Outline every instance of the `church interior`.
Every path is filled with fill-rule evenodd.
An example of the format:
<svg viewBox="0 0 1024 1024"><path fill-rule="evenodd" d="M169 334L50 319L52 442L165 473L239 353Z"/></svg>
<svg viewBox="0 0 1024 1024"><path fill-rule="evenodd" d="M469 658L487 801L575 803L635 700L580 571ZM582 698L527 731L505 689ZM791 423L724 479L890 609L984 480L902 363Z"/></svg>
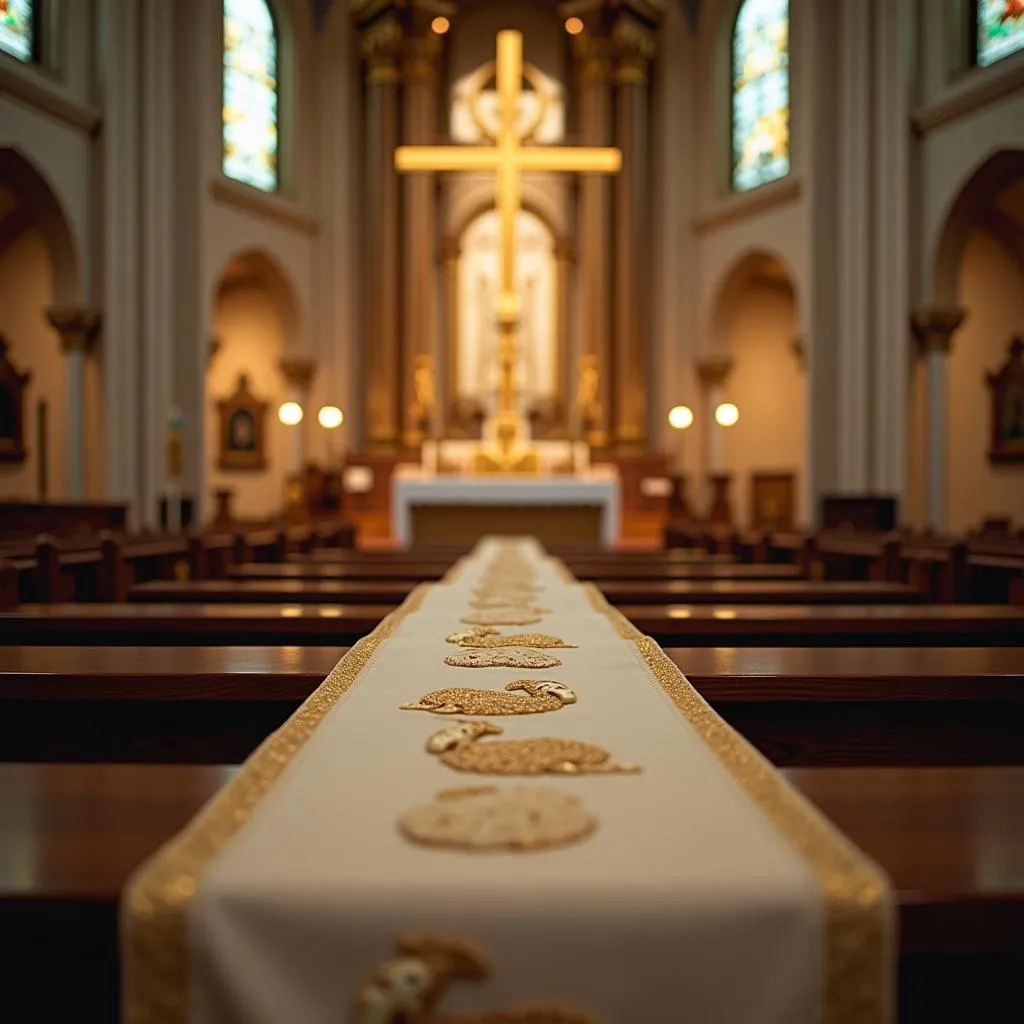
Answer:
<svg viewBox="0 0 1024 1024"><path fill-rule="evenodd" d="M1024 0L0 0L0 995L25 1021L246 1022L641 1024L648 1021L906 1024L997 1019L1024 962ZM445 907L414 875L469 896L474 909ZM603 979L626 966L637 979L631 1002ZM580 950L559 973L546 957L555 938ZM508 888L491 898L482 863L504 865ZM462 789L453 771L515 776Z"/></svg>

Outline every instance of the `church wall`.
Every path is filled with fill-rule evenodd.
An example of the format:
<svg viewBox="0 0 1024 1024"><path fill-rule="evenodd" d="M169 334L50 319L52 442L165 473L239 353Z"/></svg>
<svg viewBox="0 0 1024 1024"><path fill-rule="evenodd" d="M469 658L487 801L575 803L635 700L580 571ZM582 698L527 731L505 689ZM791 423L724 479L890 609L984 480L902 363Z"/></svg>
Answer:
<svg viewBox="0 0 1024 1024"><path fill-rule="evenodd" d="M240 519L258 519L276 516L282 510L290 433L277 419L277 408L285 399L286 385L277 364L286 347L285 328L280 306L268 288L254 282L243 282L222 290L214 309L213 326L221 345L208 370L205 435L206 496L218 488L231 488L235 493L233 512ZM261 472L224 472L217 469L218 449L218 425L217 400L234 393L239 373L247 373L253 394L269 404L265 426L267 469ZM310 410L306 420L298 430L309 426Z"/></svg>
<svg viewBox="0 0 1024 1024"><path fill-rule="evenodd" d="M791 291L784 285L754 281L733 300L726 328L727 343L736 363L727 384L728 399L740 408L740 420L725 432L725 469L733 474L732 497L736 523L748 526L750 513L751 472L762 471L795 472L798 493L803 484L806 406L803 375L792 349L796 311Z"/></svg>
<svg viewBox="0 0 1024 1024"><path fill-rule="evenodd" d="M955 296L934 293L934 278L939 245L951 207L975 170L995 151L1007 149L1024 149L1024 91L988 104L966 116L930 130L922 140L920 157L921 179L920 264L918 277L921 294L940 303L949 303Z"/></svg>
<svg viewBox="0 0 1024 1024"><path fill-rule="evenodd" d="M967 312L967 319L954 338L949 369L950 392L949 413L949 526L955 533L978 527L986 516L1010 516L1019 527L1024 509L1024 464L992 465L987 458L990 441L991 392L986 382L986 374L997 372L1005 360L1010 339L1024 333L1024 267L990 233L975 230L968 239L960 269L958 302Z"/></svg>
<svg viewBox="0 0 1024 1024"><path fill-rule="evenodd" d="M65 447L66 371L58 337L46 321L43 310L53 302L53 277L50 258L43 235L36 229L30 229L0 254L0 332L9 344L8 357L20 372L31 372L31 378L25 392L24 424L27 458L22 464L0 462L0 498L38 500L39 445L37 440L36 409L39 399L47 402L48 498L59 499L65 497L64 478Z"/></svg>

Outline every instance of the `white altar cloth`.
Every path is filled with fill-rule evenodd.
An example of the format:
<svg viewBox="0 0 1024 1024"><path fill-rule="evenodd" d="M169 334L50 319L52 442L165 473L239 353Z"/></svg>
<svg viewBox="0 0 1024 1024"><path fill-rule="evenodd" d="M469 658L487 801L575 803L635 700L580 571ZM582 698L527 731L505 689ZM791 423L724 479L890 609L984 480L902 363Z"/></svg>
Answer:
<svg viewBox="0 0 1024 1024"><path fill-rule="evenodd" d="M425 505L480 506L598 506L602 509L601 528L602 544L611 545L618 540L620 529L620 485L618 471L613 466L599 466L577 475L500 476L496 475L460 476L430 473L415 465L405 464L396 467L392 480L392 536L399 544L408 545L412 540L412 507Z"/></svg>
<svg viewBox="0 0 1024 1024"><path fill-rule="evenodd" d="M528 631L551 633L579 647L554 649L562 664L546 670L448 667L442 659L458 649L444 638L463 620L495 546L487 542L443 584L417 591L400 611L355 647L294 716L260 748L202 815L142 869L125 894L125 1024L369 1024L491 1018L487 1013L526 1003L556 1003L579 1013L542 1019L604 1024L885 1024L891 1007L891 905L886 880L757 753L712 712L654 643L629 631L592 590L577 584L532 544L523 544L547 611ZM455 787L522 785L523 779L467 775L451 770L425 751L426 738L457 718L398 708L437 687L500 688L523 676L561 681L579 701L558 711L500 718L506 739L558 737L595 743L642 768L641 774L544 776L526 781L576 796L599 819L595 833L571 846L537 851L472 853L413 845L397 829L398 815ZM355 1010L368 985L415 985L417 964L395 959L397 937L451 936L482 952L491 965L481 978L463 974L431 1014Z"/></svg>

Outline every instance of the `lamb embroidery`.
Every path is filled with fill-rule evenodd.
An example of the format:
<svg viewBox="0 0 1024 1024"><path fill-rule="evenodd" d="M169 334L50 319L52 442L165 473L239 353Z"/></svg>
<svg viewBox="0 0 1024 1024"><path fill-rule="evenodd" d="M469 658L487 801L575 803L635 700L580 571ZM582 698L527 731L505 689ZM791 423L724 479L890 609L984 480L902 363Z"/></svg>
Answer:
<svg viewBox="0 0 1024 1024"><path fill-rule="evenodd" d="M551 635L538 633L501 634L492 627L475 627L475 628L450 634L446 639L449 643L468 648L494 648L519 646L529 648L548 648L571 649L578 646Z"/></svg>
<svg viewBox="0 0 1024 1024"><path fill-rule="evenodd" d="M418 702L402 704L400 709L427 711L437 714L450 714L471 716L516 715L556 711L567 705L576 703L576 693L563 684L553 680L516 680L507 684L504 691L456 687L445 688L428 692Z"/></svg>
<svg viewBox="0 0 1024 1024"><path fill-rule="evenodd" d="M511 739L481 742L482 737L501 735L504 731L501 726L485 721L461 721L432 735L426 743L427 752L438 755L443 763L456 770L486 774L511 775L624 773L641 771L637 764L612 761L610 753L598 745L581 741L556 738Z"/></svg>
<svg viewBox="0 0 1024 1024"><path fill-rule="evenodd" d="M480 982L490 974L491 967L485 955L471 944L457 937L411 933L399 937L396 946L396 956L378 967L359 993L351 1024L596 1024L595 1019L584 1013L552 1005L539 1004L474 1014L448 1014L438 1009L451 986L459 982Z"/></svg>

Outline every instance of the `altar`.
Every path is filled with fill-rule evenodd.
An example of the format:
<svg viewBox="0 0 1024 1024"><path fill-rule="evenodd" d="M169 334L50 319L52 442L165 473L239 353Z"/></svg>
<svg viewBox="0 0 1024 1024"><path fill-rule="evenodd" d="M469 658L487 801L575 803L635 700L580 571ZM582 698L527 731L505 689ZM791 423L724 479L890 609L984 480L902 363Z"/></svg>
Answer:
<svg viewBox="0 0 1024 1024"><path fill-rule="evenodd" d="M547 543L584 542L611 545L618 540L620 528L620 482L617 470L611 466L594 467L578 474L498 475L447 475L410 464L397 466L392 479L391 532L398 544L472 542L488 534L530 534Z"/></svg>

